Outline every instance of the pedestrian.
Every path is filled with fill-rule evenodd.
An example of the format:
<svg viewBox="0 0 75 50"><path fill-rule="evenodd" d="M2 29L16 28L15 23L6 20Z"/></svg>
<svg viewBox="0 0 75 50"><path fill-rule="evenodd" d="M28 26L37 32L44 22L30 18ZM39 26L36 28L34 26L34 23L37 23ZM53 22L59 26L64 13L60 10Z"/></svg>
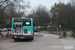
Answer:
<svg viewBox="0 0 75 50"><path fill-rule="evenodd" d="M63 32L63 37L67 36L66 35L66 31Z"/></svg>

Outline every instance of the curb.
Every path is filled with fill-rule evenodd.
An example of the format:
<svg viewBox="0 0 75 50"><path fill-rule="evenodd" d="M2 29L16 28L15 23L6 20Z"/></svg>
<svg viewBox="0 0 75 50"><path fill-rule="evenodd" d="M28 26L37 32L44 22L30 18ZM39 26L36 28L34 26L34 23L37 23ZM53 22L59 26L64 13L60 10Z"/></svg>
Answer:
<svg viewBox="0 0 75 50"><path fill-rule="evenodd" d="M45 35L39 34L35 34L35 36L40 37L44 36Z"/></svg>

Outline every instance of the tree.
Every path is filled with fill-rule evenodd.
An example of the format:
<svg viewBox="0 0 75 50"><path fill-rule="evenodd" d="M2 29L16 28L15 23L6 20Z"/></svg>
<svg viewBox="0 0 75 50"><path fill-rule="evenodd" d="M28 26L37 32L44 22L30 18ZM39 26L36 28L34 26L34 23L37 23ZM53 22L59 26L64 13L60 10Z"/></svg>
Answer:
<svg viewBox="0 0 75 50"><path fill-rule="evenodd" d="M52 17L52 21L53 25L57 26L57 28L59 24L59 20L58 20L60 17L60 12L63 6L65 6L65 4L64 3L58 4L55 3L55 5L51 7L50 14L51 12Z"/></svg>
<svg viewBox="0 0 75 50"><path fill-rule="evenodd" d="M60 25L62 25L62 29L63 28L71 29L72 25L72 8L70 3L68 3L65 5L64 3L60 3L59 5L59 3L57 4L55 3L54 7L53 5L50 11L52 15L52 19L51 17L53 24L54 25L58 27ZM65 24L63 24L63 20L66 19L67 23ZM58 8L57 9L57 7L58 7ZM75 9L74 10L75 12ZM75 15L74 14L74 16L75 16Z"/></svg>
<svg viewBox="0 0 75 50"><path fill-rule="evenodd" d="M20 11L20 8L25 10L26 8L30 8L30 7L29 3L31 2L26 2L26 0L25 1L23 0L0 0L0 6L2 10L1 12L2 12L6 9L12 6L17 8L18 10L18 7ZM15 10L16 10L16 9L15 8Z"/></svg>
<svg viewBox="0 0 75 50"><path fill-rule="evenodd" d="M11 23L11 19L14 18L18 18L24 16L24 15L26 8L30 8L30 7L29 3L31 3L26 1L26 0L25 1L23 0L0 0L0 27L6 27L6 19L10 19L10 23ZM23 10L23 11L22 12L22 10Z"/></svg>
<svg viewBox="0 0 75 50"><path fill-rule="evenodd" d="M33 18L35 23L36 23L37 27L39 24L39 26L43 26L48 23L50 22L50 14L49 13L45 7L46 6L41 6L41 5L37 7L37 9L32 11L32 12L33 13L28 16Z"/></svg>

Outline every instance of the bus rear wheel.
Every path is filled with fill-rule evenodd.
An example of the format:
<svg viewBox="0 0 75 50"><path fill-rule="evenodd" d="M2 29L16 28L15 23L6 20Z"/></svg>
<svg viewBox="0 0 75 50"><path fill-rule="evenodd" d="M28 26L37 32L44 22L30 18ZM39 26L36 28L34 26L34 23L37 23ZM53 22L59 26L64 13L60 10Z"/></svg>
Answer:
<svg viewBox="0 0 75 50"><path fill-rule="evenodd" d="M13 39L16 41L17 41L17 39Z"/></svg>
<svg viewBox="0 0 75 50"><path fill-rule="evenodd" d="M31 38L31 40L34 40L34 38Z"/></svg>

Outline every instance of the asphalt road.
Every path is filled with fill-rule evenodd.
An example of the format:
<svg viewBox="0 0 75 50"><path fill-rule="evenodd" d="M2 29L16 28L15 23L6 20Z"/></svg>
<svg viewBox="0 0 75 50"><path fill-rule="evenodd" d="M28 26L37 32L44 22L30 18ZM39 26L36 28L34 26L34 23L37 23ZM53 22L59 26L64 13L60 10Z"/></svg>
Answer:
<svg viewBox="0 0 75 50"><path fill-rule="evenodd" d="M41 37L34 36L34 40L32 41L30 40L15 41L13 39L2 40L2 41L0 41L0 50L69 50L70 49L70 50L74 50L74 46L75 46L75 40L74 39L67 38L67 39L59 39L59 36L56 35L52 35L52 34L43 34L43 33L40 33L43 34L44 36ZM38 33L35 33L38 34ZM68 47L67 46L68 46ZM66 48L65 48L66 47ZM70 48L69 47L70 47ZM68 49L69 48L69 49Z"/></svg>

